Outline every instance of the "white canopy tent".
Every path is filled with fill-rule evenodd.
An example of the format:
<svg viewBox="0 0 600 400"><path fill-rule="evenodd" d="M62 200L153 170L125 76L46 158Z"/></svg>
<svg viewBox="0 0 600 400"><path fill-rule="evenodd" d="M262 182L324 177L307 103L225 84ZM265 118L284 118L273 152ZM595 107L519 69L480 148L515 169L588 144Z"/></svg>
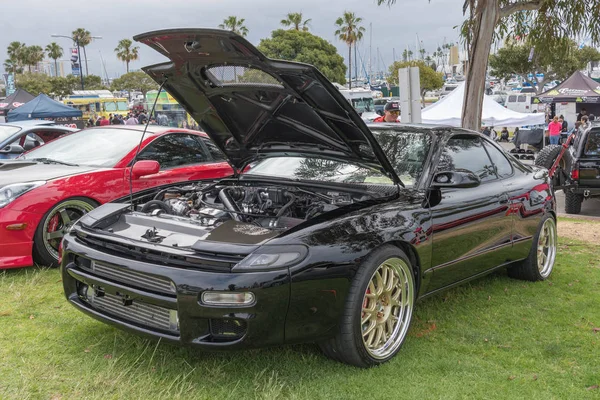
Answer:
<svg viewBox="0 0 600 400"><path fill-rule="evenodd" d="M482 115L482 123L486 126L497 126L516 127L545 124L545 115L542 113L520 113L505 108L490 97L484 94L483 110ZM422 110L422 122L426 124L433 124L457 126L461 126L462 109L464 98L465 83L461 82L458 87L447 96Z"/></svg>

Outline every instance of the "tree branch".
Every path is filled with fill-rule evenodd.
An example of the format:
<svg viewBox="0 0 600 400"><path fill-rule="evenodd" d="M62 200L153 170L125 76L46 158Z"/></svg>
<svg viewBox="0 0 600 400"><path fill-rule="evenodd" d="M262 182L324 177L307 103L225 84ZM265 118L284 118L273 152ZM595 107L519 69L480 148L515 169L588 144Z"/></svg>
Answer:
<svg viewBox="0 0 600 400"><path fill-rule="evenodd" d="M529 10L530 11L537 10L541 7L543 0L531 0L527 1L519 1L515 3L500 8L500 18L508 17L510 15L516 12L521 11Z"/></svg>

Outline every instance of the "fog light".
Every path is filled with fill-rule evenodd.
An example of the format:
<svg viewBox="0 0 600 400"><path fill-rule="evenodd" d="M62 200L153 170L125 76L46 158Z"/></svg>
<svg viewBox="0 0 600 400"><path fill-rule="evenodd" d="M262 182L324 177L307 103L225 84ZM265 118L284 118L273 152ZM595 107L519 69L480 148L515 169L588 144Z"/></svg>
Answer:
<svg viewBox="0 0 600 400"><path fill-rule="evenodd" d="M253 304L255 301L255 297L253 293L249 292L239 292L235 293L231 292L222 292L206 291L202 293L201 299L202 303L209 305L236 306L245 306Z"/></svg>

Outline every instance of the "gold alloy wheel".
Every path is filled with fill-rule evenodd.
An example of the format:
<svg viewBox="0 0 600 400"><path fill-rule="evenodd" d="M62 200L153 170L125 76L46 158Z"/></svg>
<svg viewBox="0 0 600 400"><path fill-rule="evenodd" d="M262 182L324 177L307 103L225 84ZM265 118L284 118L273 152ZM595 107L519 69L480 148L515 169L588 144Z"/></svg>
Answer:
<svg viewBox="0 0 600 400"><path fill-rule="evenodd" d="M557 234L556 225L553 218L548 218L544 223L540 231L537 246L537 264L539 272L542 278L547 278L552 271L556 255L556 240Z"/></svg>
<svg viewBox="0 0 600 400"><path fill-rule="evenodd" d="M405 261L399 258L390 258L382 263L373 274L365 292L362 305L361 320L361 328L363 343L369 354L376 359L383 359L394 353L402 343L408 330L412 314L414 297L414 281L411 269Z"/></svg>

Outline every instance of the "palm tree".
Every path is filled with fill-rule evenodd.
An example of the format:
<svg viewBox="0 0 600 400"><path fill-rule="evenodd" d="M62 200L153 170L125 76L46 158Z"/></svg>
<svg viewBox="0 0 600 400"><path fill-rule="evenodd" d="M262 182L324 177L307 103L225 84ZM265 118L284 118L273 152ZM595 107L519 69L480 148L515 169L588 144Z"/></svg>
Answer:
<svg viewBox="0 0 600 400"><path fill-rule="evenodd" d="M72 34L73 39L76 43L78 42L83 51L86 69L86 75L88 75L88 65L86 51L86 47L92 42L91 33L83 28L77 28Z"/></svg>
<svg viewBox="0 0 600 400"><path fill-rule="evenodd" d="M338 28L335 32L336 36L347 44L349 49L349 56L348 60L349 72L349 88L351 88L351 81L352 77L351 70L352 65L351 61L352 57L352 47L359 39L359 35L361 39L364 32L365 32L365 28L358 25L362 22L362 18L358 17L352 12L345 11L342 17L338 18L335 23Z"/></svg>
<svg viewBox="0 0 600 400"><path fill-rule="evenodd" d="M126 63L126 68L128 74L129 72L129 64L130 62L138 59L138 54L139 46L132 47L133 42L128 39L123 39L119 41L118 45L114 50L117 54L117 58L122 61Z"/></svg>
<svg viewBox="0 0 600 400"><path fill-rule="evenodd" d="M32 72L31 67L36 65L44 60L45 55L44 50L41 46L36 45L32 45L25 48L24 54L25 63L28 67L29 72Z"/></svg>
<svg viewBox="0 0 600 400"><path fill-rule="evenodd" d="M424 48L420 48L419 52L420 54L421 59L424 60L425 58L426 50Z"/></svg>
<svg viewBox="0 0 600 400"><path fill-rule="evenodd" d="M302 13L288 13L287 18L280 21L281 24L287 27L291 27L298 31L302 30L303 31L309 31L309 23L312 19L308 19L303 21L302 17Z"/></svg>
<svg viewBox="0 0 600 400"><path fill-rule="evenodd" d="M409 49L407 54L408 56L408 60L410 61L412 60L413 52L410 50Z"/></svg>
<svg viewBox="0 0 600 400"><path fill-rule="evenodd" d="M24 65L26 49L26 44L16 41L10 43L7 49L8 58L5 63L5 67L8 61L11 61L7 64L11 65L13 74L16 75L21 70L21 66Z"/></svg>
<svg viewBox="0 0 600 400"><path fill-rule="evenodd" d="M229 30L240 35L244 37L248 34L248 28L244 25L245 19L243 18L238 19L236 16L230 16L223 20L223 23L219 25L219 28Z"/></svg>
<svg viewBox="0 0 600 400"><path fill-rule="evenodd" d="M47 53L49 58L53 59L55 63L55 76L58 77L58 67L57 60L61 57L63 56L63 51L62 47L55 42L52 42L46 46L45 50Z"/></svg>

